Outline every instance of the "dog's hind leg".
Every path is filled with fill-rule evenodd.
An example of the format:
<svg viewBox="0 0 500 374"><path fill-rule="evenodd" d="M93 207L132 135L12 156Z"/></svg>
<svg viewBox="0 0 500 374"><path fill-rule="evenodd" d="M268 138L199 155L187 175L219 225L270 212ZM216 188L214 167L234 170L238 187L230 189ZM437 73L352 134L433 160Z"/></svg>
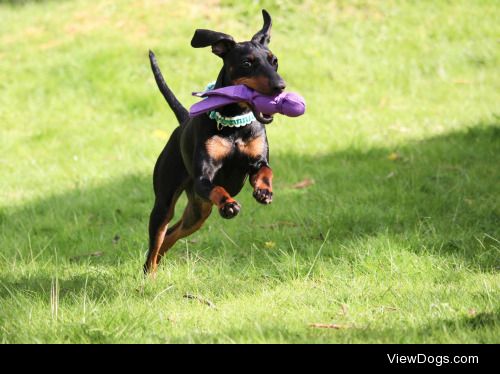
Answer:
<svg viewBox="0 0 500 374"><path fill-rule="evenodd" d="M165 237L167 231L168 225L174 214L175 205L179 196L182 192L182 187L180 187L166 199L156 200L150 215L149 226L149 249L146 261L144 265L144 272L146 273L157 268L155 266L158 261L158 254Z"/></svg>
<svg viewBox="0 0 500 374"><path fill-rule="evenodd" d="M187 172L183 164L178 143L178 132L174 131L169 141L162 152L155 166L153 181L155 193L155 203L150 215L149 226L149 249L144 268L145 273L155 269L158 259L158 255L167 231L168 225L174 214L175 205L184 188L188 178Z"/></svg>
<svg viewBox="0 0 500 374"><path fill-rule="evenodd" d="M167 230L164 240L159 251L157 259L158 259L157 263L153 265L154 271L161 258L176 242L176 241L193 233L199 229L210 215L212 208L212 203L201 199L195 196L191 185L185 190L188 197L188 203L184 211L182 218L173 226Z"/></svg>

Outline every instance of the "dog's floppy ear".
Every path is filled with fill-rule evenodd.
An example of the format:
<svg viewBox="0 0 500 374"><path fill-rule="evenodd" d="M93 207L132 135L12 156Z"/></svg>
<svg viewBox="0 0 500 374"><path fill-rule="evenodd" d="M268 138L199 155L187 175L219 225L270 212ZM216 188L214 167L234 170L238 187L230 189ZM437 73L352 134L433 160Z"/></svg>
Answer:
<svg viewBox="0 0 500 374"><path fill-rule="evenodd" d="M265 10L263 8L262 12L264 23L263 28L252 37L251 41L254 42L258 43L264 46L265 48L269 44L271 36L271 32L272 22L270 14Z"/></svg>
<svg viewBox="0 0 500 374"><path fill-rule="evenodd" d="M195 48L200 48L210 46L212 47L212 52L218 56L222 57L233 48L236 43L232 36L222 33L214 31L203 29L197 29L191 41L191 46Z"/></svg>

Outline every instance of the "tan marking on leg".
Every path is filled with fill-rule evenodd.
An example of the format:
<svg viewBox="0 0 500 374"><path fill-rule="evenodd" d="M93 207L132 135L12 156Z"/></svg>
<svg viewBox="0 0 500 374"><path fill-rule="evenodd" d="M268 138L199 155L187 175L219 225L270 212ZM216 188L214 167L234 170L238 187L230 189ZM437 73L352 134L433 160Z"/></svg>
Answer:
<svg viewBox="0 0 500 374"><path fill-rule="evenodd" d="M172 228L171 234L167 234L163 242L159 251L157 260L154 267L157 267L161 259L164 255L178 240L191 234L200 229L203 224L210 215L212 208L212 204L208 203L194 203L189 200L182 217Z"/></svg>
<svg viewBox="0 0 500 374"><path fill-rule="evenodd" d="M273 176L272 169L266 166L264 166L259 169L257 173L252 176L251 175L250 182L251 184L254 188L254 190L261 189L266 189L272 192L272 182Z"/></svg>
<svg viewBox="0 0 500 374"><path fill-rule="evenodd" d="M234 200L224 188L220 186L215 186L211 191L209 197L212 203L218 207L220 208L223 205L228 202L234 202Z"/></svg>
<svg viewBox="0 0 500 374"><path fill-rule="evenodd" d="M183 190L181 187L175 193L172 199L170 206L166 215L165 219L160 226L155 236L155 241L154 246L152 251L148 254L147 263L148 272L154 274L157 269L158 257L161 246L165 238L165 235L168 229L168 225L174 214L177 201Z"/></svg>
<svg viewBox="0 0 500 374"><path fill-rule="evenodd" d="M148 257L147 262L147 266L150 272L154 274L157 269L157 262L158 254L165 237L168 227L169 220L167 218L162 224L158 230L155 236L155 242L153 250Z"/></svg>

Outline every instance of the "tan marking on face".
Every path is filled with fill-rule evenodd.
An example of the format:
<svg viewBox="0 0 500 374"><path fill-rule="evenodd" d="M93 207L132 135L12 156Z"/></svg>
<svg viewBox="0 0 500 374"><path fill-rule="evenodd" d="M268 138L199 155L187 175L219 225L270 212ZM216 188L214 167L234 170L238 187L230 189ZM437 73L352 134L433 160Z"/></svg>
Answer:
<svg viewBox="0 0 500 374"><path fill-rule="evenodd" d="M246 109L250 108L249 104L246 102L240 102L236 103L239 104L237 105L244 109Z"/></svg>
<svg viewBox="0 0 500 374"><path fill-rule="evenodd" d="M260 156L264 153L266 147L265 138L264 136L260 136L245 143L238 143L237 145L238 149L241 153L245 154L251 158L256 158Z"/></svg>
<svg viewBox="0 0 500 374"><path fill-rule="evenodd" d="M213 136L207 140L205 144L207 152L210 157L215 160L220 160L224 158L229 155L232 149L232 143L228 140L222 137L218 136Z"/></svg>
<svg viewBox="0 0 500 374"><path fill-rule="evenodd" d="M269 85L269 79L266 77L262 76L258 76L256 77L242 77L237 79L232 82L234 85L243 84L247 86L252 89L264 94L270 94L271 92Z"/></svg>

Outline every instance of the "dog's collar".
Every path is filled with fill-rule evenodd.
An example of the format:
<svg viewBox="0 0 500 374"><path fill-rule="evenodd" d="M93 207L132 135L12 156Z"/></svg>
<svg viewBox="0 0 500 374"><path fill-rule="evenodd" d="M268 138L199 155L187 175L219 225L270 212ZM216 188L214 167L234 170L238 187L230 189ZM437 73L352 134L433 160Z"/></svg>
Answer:
<svg viewBox="0 0 500 374"><path fill-rule="evenodd" d="M209 118L216 120L218 130L220 130L224 127L241 127L247 125L256 120L255 115L251 112L236 116L232 117L226 117L222 116L219 112L215 111L211 111L209 114Z"/></svg>
<svg viewBox="0 0 500 374"><path fill-rule="evenodd" d="M224 127L242 127L247 125L256 120L255 115L251 112L236 116L232 117L228 117L222 116L219 112L215 111L209 111L209 118L215 120L217 124L217 129L220 130ZM215 86L215 82L211 82L206 86L205 91L213 90Z"/></svg>

